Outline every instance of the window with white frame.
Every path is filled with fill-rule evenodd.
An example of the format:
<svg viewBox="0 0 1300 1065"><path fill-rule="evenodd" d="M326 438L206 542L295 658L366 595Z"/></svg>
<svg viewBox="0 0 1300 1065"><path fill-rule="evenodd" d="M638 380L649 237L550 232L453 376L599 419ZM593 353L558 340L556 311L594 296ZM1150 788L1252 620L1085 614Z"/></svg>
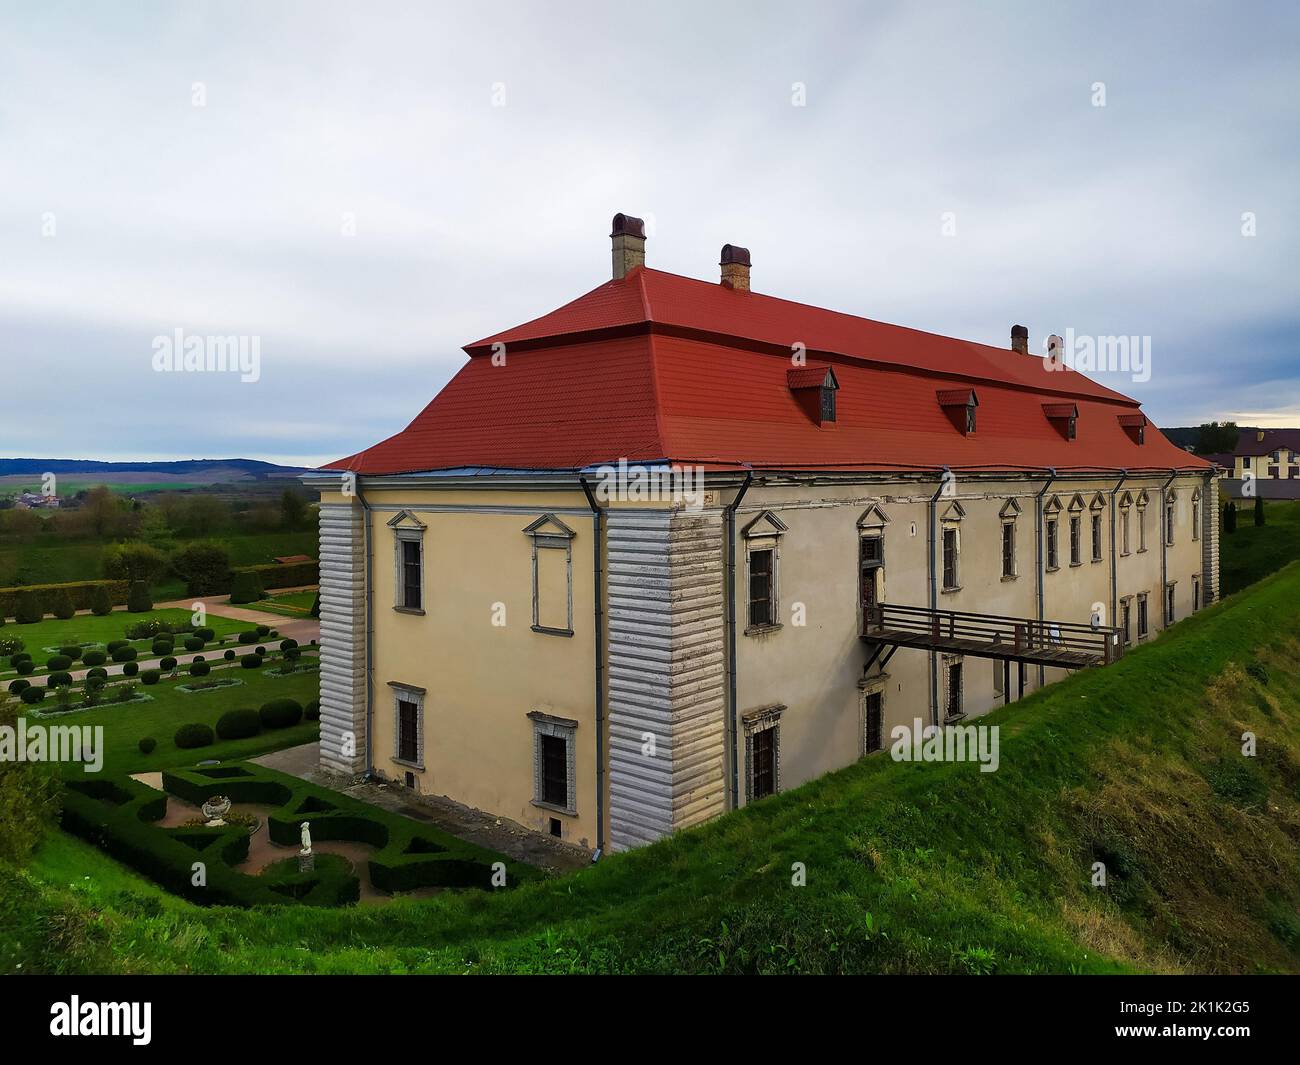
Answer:
<svg viewBox="0 0 1300 1065"><path fill-rule="evenodd" d="M394 533L395 580L394 609L404 612L423 614L425 610L424 575L424 542L426 526L408 510L402 510L387 523Z"/></svg>
<svg viewBox="0 0 1300 1065"><path fill-rule="evenodd" d="M885 562L885 527L890 520L879 506L873 504L858 519L857 526L859 533L859 577L860 631L864 631L876 608L884 600Z"/></svg>
<svg viewBox="0 0 1300 1065"><path fill-rule="evenodd" d="M394 761L418 769L424 769L424 704L426 689L420 687L397 682L390 682L389 686L393 694L394 720Z"/></svg>
<svg viewBox="0 0 1300 1065"><path fill-rule="evenodd" d="M763 511L742 529L746 556L745 588L746 596L746 634L751 635L781 629L779 609L779 575L781 538L789 529L772 511Z"/></svg>
<svg viewBox="0 0 1300 1065"><path fill-rule="evenodd" d="M945 655L942 661L942 679L945 719L952 720L964 716L964 664L961 656Z"/></svg>
<svg viewBox="0 0 1300 1065"><path fill-rule="evenodd" d="M553 716L539 711L534 711L527 714L533 726L534 744L534 805L570 815L576 815L576 740L577 721Z"/></svg>
<svg viewBox="0 0 1300 1065"><path fill-rule="evenodd" d="M1131 513L1132 497L1130 493L1125 493L1120 502L1120 532L1121 554L1127 556L1131 551Z"/></svg>
<svg viewBox="0 0 1300 1065"><path fill-rule="evenodd" d="M1147 493L1143 491L1137 500L1138 516L1138 537L1139 541L1138 552L1145 552L1147 548L1147 530L1146 513L1148 501Z"/></svg>
<svg viewBox="0 0 1300 1065"><path fill-rule="evenodd" d="M1022 509L1015 499L1008 499L999 512L1001 524L1001 574L1003 581L1015 578L1018 572L1017 559L1017 520Z"/></svg>
<svg viewBox="0 0 1300 1065"><path fill-rule="evenodd" d="M573 636L573 598L572 543L576 533L553 514L544 514L522 530L531 539L532 630L543 635Z"/></svg>
<svg viewBox="0 0 1300 1065"><path fill-rule="evenodd" d="M1061 505L1057 498L1053 497L1045 507L1045 527L1044 531L1045 549L1045 567L1047 571L1056 571L1059 567L1059 520Z"/></svg>
<svg viewBox="0 0 1300 1065"><path fill-rule="evenodd" d="M945 511L941 518L941 540L942 590L948 592L960 590L961 523L966 511L959 503L954 502Z"/></svg>
<svg viewBox="0 0 1300 1065"><path fill-rule="evenodd" d="M1174 546L1175 539L1174 535L1176 507L1176 494L1171 492L1166 499L1164 509L1164 541L1167 546Z"/></svg>
<svg viewBox="0 0 1300 1065"><path fill-rule="evenodd" d="M1201 494L1199 487L1193 493L1191 497L1191 537L1194 541L1199 540L1200 536Z"/></svg>

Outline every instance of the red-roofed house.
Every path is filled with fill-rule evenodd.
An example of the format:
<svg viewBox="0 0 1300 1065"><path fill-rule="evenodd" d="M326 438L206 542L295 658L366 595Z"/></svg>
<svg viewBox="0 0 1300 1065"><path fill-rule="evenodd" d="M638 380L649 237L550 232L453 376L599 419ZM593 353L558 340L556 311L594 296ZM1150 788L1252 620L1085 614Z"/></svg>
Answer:
<svg viewBox="0 0 1300 1065"><path fill-rule="evenodd" d="M1106 662L1216 595L1218 509L1213 466L1169 443L1128 397L1028 352L1027 330L1015 326L1009 350L961 341L754 293L748 250L724 246L718 284L648 269L640 220L618 214L612 226L613 278L561 308L467 346L468 362L403 431L304 478L321 490L322 764L333 771L379 776L494 813L592 850L644 843L885 748L895 726L962 722L1074 668Z"/></svg>

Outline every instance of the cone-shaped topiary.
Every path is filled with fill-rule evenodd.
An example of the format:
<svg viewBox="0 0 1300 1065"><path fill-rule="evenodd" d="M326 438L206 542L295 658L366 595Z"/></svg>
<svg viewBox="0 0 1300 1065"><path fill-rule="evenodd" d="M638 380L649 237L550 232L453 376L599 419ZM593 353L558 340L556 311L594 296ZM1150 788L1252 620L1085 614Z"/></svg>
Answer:
<svg viewBox="0 0 1300 1065"><path fill-rule="evenodd" d="M127 607L130 612L141 613L152 610L153 604L149 589L145 582L137 580L132 582L128 595Z"/></svg>

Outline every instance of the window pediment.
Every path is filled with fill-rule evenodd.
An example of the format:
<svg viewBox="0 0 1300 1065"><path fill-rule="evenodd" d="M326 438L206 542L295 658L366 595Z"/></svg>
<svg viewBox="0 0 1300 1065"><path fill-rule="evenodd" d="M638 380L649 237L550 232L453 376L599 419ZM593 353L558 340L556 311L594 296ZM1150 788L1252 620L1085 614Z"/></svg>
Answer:
<svg viewBox="0 0 1300 1065"><path fill-rule="evenodd" d="M396 529L409 529L419 531L423 531L427 526L421 521L409 510L403 509L387 522L388 527Z"/></svg>
<svg viewBox="0 0 1300 1065"><path fill-rule="evenodd" d="M522 530L527 535L537 538L559 538L567 540L573 539L576 535L574 531L557 518L554 514L546 513L536 519Z"/></svg>
<svg viewBox="0 0 1300 1065"><path fill-rule="evenodd" d="M881 528L890 523L890 519L879 505L873 503L861 514L857 521L858 529L871 528Z"/></svg>
<svg viewBox="0 0 1300 1065"><path fill-rule="evenodd" d="M1102 493L1098 492L1094 496L1090 504L1090 509L1095 512L1104 510L1106 503L1105 497Z"/></svg>
<svg viewBox="0 0 1300 1065"><path fill-rule="evenodd" d="M746 540L768 537L779 537L788 531L788 527L777 515L770 511L764 510L742 528L742 535Z"/></svg>
<svg viewBox="0 0 1300 1065"><path fill-rule="evenodd" d="M1017 500L1011 498L1003 505L999 512L999 517L1005 521L1016 519L1020 514L1022 509Z"/></svg>
<svg viewBox="0 0 1300 1065"><path fill-rule="evenodd" d="M966 512L959 502L953 501L940 517L941 522L960 522L965 516Z"/></svg>

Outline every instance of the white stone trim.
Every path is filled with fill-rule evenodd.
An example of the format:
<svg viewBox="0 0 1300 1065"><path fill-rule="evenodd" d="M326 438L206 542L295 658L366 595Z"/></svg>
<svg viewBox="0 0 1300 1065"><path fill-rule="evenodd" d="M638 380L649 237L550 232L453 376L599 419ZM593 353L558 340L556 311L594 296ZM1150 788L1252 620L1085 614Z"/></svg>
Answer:
<svg viewBox="0 0 1300 1065"><path fill-rule="evenodd" d="M366 694L364 512L360 503L324 503L319 507L320 609L320 766L324 771L351 775L363 773L367 767Z"/></svg>
<svg viewBox="0 0 1300 1065"><path fill-rule="evenodd" d="M533 711L527 715L533 725L534 775L534 790L533 805L572 816L577 816L576 730L578 726L577 721L553 717L540 711ZM566 773L567 799L565 805L559 806L544 800L542 744L542 737L562 738L566 745Z"/></svg>

